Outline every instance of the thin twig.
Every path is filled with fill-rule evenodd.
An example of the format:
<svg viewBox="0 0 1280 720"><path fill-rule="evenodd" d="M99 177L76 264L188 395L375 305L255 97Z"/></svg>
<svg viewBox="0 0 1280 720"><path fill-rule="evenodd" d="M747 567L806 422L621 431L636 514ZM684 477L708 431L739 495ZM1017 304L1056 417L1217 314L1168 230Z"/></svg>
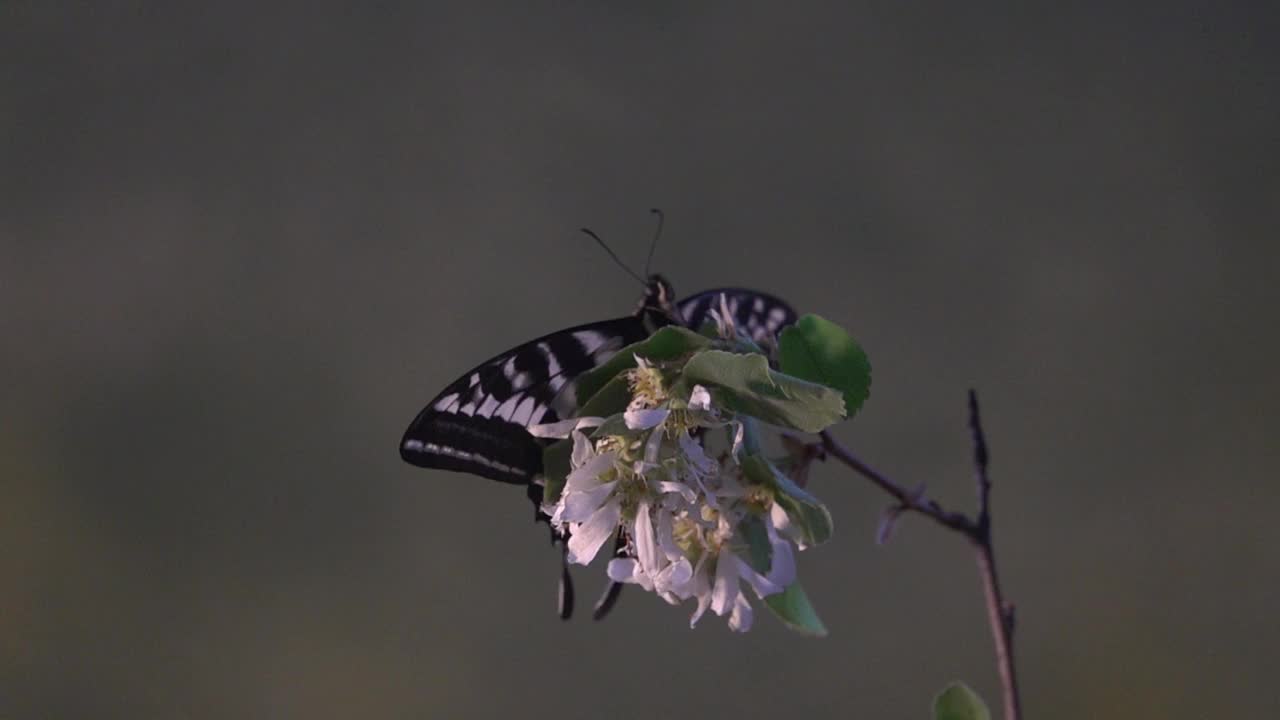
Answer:
<svg viewBox="0 0 1280 720"><path fill-rule="evenodd" d="M916 512L929 517L943 526L969 536L975 534L976 528L972 520L963 514L944 510L937 502L925 496L921 490L908 490L877 470L866 464L832 437L826 430L820 434L822 441L822 448L827 455L834 457L868 479L895 498L902 510Z"/></svg>
<svg viewBox="0 0 1280 720"><path fill-rule="evenodd" d="M1005 720L1017 720L1021 717L1020 698L1013 652L1014 608L1003 596L998 577L991 530L990 493L991 485L987 471L989 457L985 438L981 425L976 392L969 390L969 426L972 433L979 508L976 518L943 509L940 504L927 496L923 485L915 490L909 490L864 462L825 431L821 433L820 458L833 457L868 479L895 499L896 503L887 519L890 524L897 515L906 512L914 512L925 516L942 526L962 535L974 546L983 587L1002 689ZM881 537L887 536L889 527L881 527Z"/></svg>
<svg viewBox="0 0 1280 720"><path fill-rule="evenodd" d="M1000 586L992 538L990 503L991 483L988 474L989 455L981 422L976 390L969 389L969 423L973 439L975 472L978 489L979 512L976 525L977 535L971 537L977 550L979 570L983 581L984 592L1003 692L1004 715L1009 720L1016 720L1021 714L1013 644L1014 622L1014 606L1004 598Z"/></svg>

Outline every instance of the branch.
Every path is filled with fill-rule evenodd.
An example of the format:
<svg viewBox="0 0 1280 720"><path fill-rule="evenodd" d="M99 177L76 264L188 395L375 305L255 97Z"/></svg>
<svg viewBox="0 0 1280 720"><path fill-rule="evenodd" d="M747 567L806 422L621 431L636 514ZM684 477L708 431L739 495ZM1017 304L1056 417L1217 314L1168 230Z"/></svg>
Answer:
<svg viewBox="0 0 1280 720"><path fill-rule="evenodd" d="M989 456L981 421L976 391L970 388L968 396L969 404L969 423L973 439L975 472L978 489L979 512L976 526L977 536L970 536L977 550L979 570L982 578L987 606L989 624L991 628L1003 693L1004 716L1008 720L1017 720L1021 714L1020 700L1013 649L1014 619L1014 606L1003 597L999 581L991 531L990 497L991 483L987 472Z"/></svg>
<svg viewBox="0 0 1280 720"><path fill-rule="evenodd" d="M924 485L910 491L862 461L825 431L820 434L821 443L815 447L815 456L822 459L833 457L868 479L896 500L895 505L889 509L880 533L882 539L886 537L897 517L904 512L914 512L925 516L942 526L964 536L974 546L983 587L1002 689L1005 720L1018 720L1021 716L1020 699L1013 652L1014 608L1004 597L999 583L991 530L990 495L991 485L987 471L989 455L980 420L976 391L969 390L969 426L972 434L979 509L977 517L972 518L963 513L948 511L926 495Z"/></svg>

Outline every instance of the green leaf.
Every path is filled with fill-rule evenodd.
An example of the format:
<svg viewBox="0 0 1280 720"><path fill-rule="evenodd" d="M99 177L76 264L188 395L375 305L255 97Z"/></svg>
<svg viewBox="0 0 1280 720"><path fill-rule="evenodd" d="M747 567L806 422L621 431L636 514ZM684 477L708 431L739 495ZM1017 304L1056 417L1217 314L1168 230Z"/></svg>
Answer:
<svg viewBox="0 0 1280 720"><path fill-rule="evenodd" d="M617 375L611 379L589 396L585 396L585 401L580 406L577 412L577 417L607 417L624 412L632 398L627 377L623 375Z"/></svg>
<svg viewBox="0 0 1280 720"><path fill-rule="evenodd" d="M761 455L763 451L759 423L753 418L749 416L740 416L738 420L742 423L743 435L743 450L747 456ZM726 427L728 442L731 447L734 441L732 425Z"/></svg>
<svg viewBox="0 0 1280 720"><path fill-rule="evenodd" d="M677 326L668 326L660 329L646 339L623 348L606 362L580 376L571 386L579 399L590 398L596 394L608 383L622 372L636 367L635 355L653 362L673 360L711 345L712 340L685 328Z"/></svg>
<svg viewBox="0 0 1280 720"><path fill-rule="evenodd" d="M743 517L738 526L738 530L746 541L748 553L746 559L749 565L759 573L767 575L772 565L772 547L769 540L768 532L761 517L753 515L748 515Z"/></svg>
<svg viewBox="0 0 1280 720"><path fill-rule="evenodd" d="M782 592L764 597L764 604L791 629L806 634L819 637L827 636L827 631L798 582L794 582ZM766 575L772 566L772 549L764 522L760 517L747 516L739 523L739 529L747 544L747 554L745 558L754 570Z"/></svg>
<svg viewBox="0 0 1280 720"><path fill-rule="evenodd" d="M871 381L871 367L865 352L843 328L817 315L807 314L799 319L796 324L783 330L779 340L779 365L782 372L838 390L844 395L846 415L851 418L868 398Z"/></svg>
<svg viewBox="0 0 1280 720"><path fill-rule="evenodd" d="M766 459L755 455L745 455L742 459L742 467L746 477L754 483L766 486L774 491L774 501L780 505L790 520L797 527L806 546L813 547L829 540L833 532L833 521L829 511L817 498L798 486Z"/></svg>
<svg viewBox="0 0 1280 720"><path fill-rule="evenodd" d="M844 404L839 392L827 387L773 371L764 356L755 354L738 354L716 350L704 350L696 354L685 364L681 380L682 392L697 384L705 386L711 394L715 404L735 412L752 416L766 423L807 432L818 432L844 417Z"/></svg>
<svg viewBox="0 0 1280 720"><path fill-rule="evenodd" d="M543 449L543 472L545 483L543 502L551 504L557 502L570 472L573 446L573 439L561 439Z"/></svg>
<svg viewBox="0 0 1280 720"><path fill-rule="evenodd" d="M937 695L933 704L934 720L990 720L991 716L985 703L979 695L963 683L953 682Z"/></svg>
<svg viewBox="0 0 1280 720"><path fill-rule="evenodd" d="M764 597L764 603L777 617L793 630L816 637L826 637L828 631L812 606L799 582L795 582L782 592Z"/></svg>

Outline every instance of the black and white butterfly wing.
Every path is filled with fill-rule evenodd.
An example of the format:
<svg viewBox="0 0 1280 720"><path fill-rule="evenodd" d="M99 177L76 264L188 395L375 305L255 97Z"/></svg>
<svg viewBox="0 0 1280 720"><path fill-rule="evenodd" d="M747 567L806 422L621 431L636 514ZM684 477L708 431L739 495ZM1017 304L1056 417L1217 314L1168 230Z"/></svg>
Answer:
<svg viewBox="0 0 1280 720"><path fill-rule="evenodd" d="M528 426L561 420L552 403L563 387L582 373L602 363L626 345L642 340L649 334L640 317L630 316L569 328L532 340L480 364L449 385L420 412L405 432L400 445L401 459L418 466L470 473L505 482L527 484L542 471L542 441L528 433Z"/></svg>
<svg viewBox="0 0 1280 720"><path fill-rule="evenodd" d="M711 321L710 310L720 311L721 296L723 295L729 312L738 326L757 342L772 340L783 328L795 323L797 316L794 310L784 301L770 294L741 288L719 288L701 292L681 300L676 305L685 325L697 330L706 322Z"/></svg>

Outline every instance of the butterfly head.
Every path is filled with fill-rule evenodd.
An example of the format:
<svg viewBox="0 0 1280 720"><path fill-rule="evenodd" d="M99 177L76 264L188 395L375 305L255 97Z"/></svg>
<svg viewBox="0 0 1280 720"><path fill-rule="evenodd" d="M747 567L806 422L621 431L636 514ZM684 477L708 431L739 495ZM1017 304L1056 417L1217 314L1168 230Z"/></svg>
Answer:
<svg viewBox="0 0 1280 720"><path fill-rule="evenodd" d="M676 308L676 297L672 284L659 274L650 274L647 279L645 294L640 304L640 310L654 310L675 318L680 317Z"/></svg>

